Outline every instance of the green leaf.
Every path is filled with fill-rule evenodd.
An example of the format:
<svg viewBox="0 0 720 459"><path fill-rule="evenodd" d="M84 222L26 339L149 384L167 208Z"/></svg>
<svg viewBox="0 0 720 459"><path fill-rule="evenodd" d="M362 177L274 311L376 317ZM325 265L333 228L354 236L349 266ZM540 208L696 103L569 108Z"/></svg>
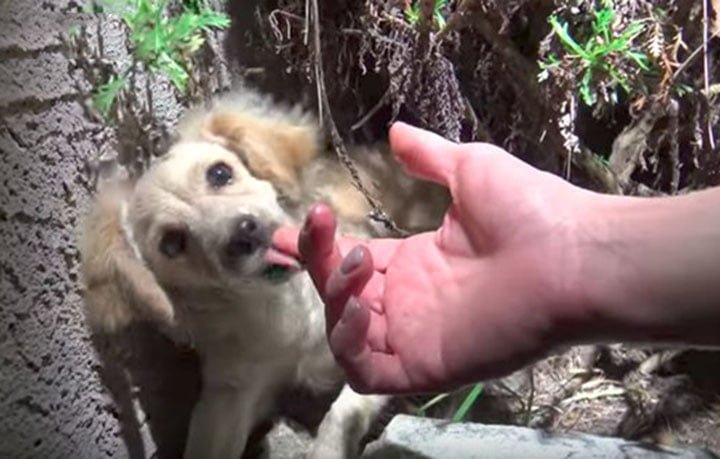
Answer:
<svg viewBox="0 0 720 459"><path fill-rule="evenodd" d="M181 14L171 17L168 8L169 0L97 0L99 4L109 5L115 13L119 15L129 29L134 61L134 65L140 63L153 72L159 72L167 76L178 90L186 91L189 78L187 69L191 64L189 58L202 47L205 41L203 32L215 28L226 28L230 26L230 19L226 14L212 10L203 0L182 0L185 7ZM103 113L109 113L116 97L127 82L125 78L114 78L100 88L96 96L97 104Z"/></svg>
<svg viewBox="0 0 720 459"><path fill-rule="evenodd" d="M612 28L612 25L615 19L615 11L611 8L606 8L597 11L594 13L595 19L592 24L592 28L595 35L601 35L606 41L610 41L610 32Z"/></svg>
<svg viewBox="0 0 720 459"><path fill-rule="evenodd" d="M126 74L120 77L114 75L109 78L109 80L98 89L92 100L94 107L101 113L103 117L107 118L114 105L117 98L125 88L128 83L128 78Z"/></svg>
<svg viewBox="0 0 720 459"><path fill-rule="evenodd" d="M188 54L193 54L202 47L205 42L205 38L198 34L192 37L185 45L183 51Z"/></svg>
<svg viewBox="0 0 720 459"><path fill-rule="evenodd" d="M200 18L200 27L206 30L212 28L220 29L224 29L228 28L231 24L229 16L223 13L213 11L209 9L204 9L206 10L202 10Z"/></svg>
<svg viewBox="0 0 720 459"><path fill-rule="evenodd" d="M446 25L446 21L443 12L444 9L447 5L447 0L436 0L435 2L433 14L434 15L434 19L440 29L444 28Z"/></svg>
<svg viewBox="0 0 720 459"><path fill-rule="evenodd" d="M65 33L65 37L69 40L73 40L79 37L82 33L83 28L79 25L73 25L67 29Z"/></svg>
<svg viewBox="0 0 720 459"><path fill-rule="evenodd" d="M200 29L199 22L200 24L199 17L193 13L187 11L169 23L168 39L172 42L185 40L195 32Z"/></svg>
<svg viewBox="0 0 720 459"><path fill-rule="evenodd" d="M583 101L586 105L591 106L595 105L596 97L594 93L591 88L592 72L592 68L587 68L583 76L580 86L580 94Z"/></svg>
<svg viewBox="0 0 720 459"><path fill-rule="evenodd" d="M433 19L437 24L440 29L444 28L446 25L446 20L443 14L443 10L447 5L447 0L436 0L433 9ZM404 10L404 15L407 22L414 26L419 22L421 13L419 2L415 1Z"/></svg>
<svg viewBox="0 0 720 459"><path fill-rule="evenodd" d="M186 90L189 77L188 73L183 66L171 58L166 54L162 54L158 59L158 69L167 76L179 91L183 92Z"/></svg>
<svg viewBox="0 0 720 459"><path fill-rule="evenodd" d="M479 398L482 393L484 389L484 385L481 383L477 383L471 390L468 395L464 400L461 405L451 419L455 422L462 422L469 411L474 405Z"/></svg>
<svg viewBox="0 0 720 459"><path fill-rule="evenodd" d="M404 12L406 20L412 25L416 25L419 21L420 17L420 13L418 4L414 3L409 6Z"/></svg>
<svg viewBox="0 0 720 459"><path fill-rule="evenodd" d="M629 51L625 54L629 57L642 69L646 71L650 71L649 59L647 55L641 52L633 51Z"/></svg>
<svg viewBox="0 0 720 459"><path fill-rule="evenodd" d="M626 93L630 94L630 85L628 81L627 77L621 74L612 66L607 64L603 64L602 67L611 77L615 83L620 85L624 89Z"/></svg>
<svg viewBox="0 0 720 459"><path fill-rule="evenodd" d="M549 79L550 75L550 69L558 67L562 64L558 57L554 54L550 54L545 61L539 61L538 64L541 70L541 71L538 75L538 81L543 82Z"/></svg>
<svg viewBox="0 0 720 459"><path fill-rule="evenodd" d="M158 27L147 30L141 30L131 35L131 40L136 45L135 53L138 59L147 63L150 64L157 59L160 54L167 51L168 46L164 36L164 30Z"/></svg>
<svg viewBox="0 0 720 459"><path fill-rule="evenodd" d="M446 21L442 13L437 11L434 15L434 17L439 29L443 29L446 25Z"/></svg>
<svg viewBox="0 0 720 459"><path fill-rule="evenodd" d="M642 32L645 27L644 21L637 21L630 24L620 36L622 38L631 41L638 36Z"/></svg>
<svg viewBox="0 0 720 459"><path fill-rule="evenodd" d="M568 26L567 24L561 24L556 16L551 16L549 20L554 31L558 36L563 44L578 56L586 60L589 60L589 56L585 51L572 37L567 30Z"/></svg>
<svg viewBox="0 0 720 459"><path fill-rule="evenodd" d="M681 96L692 93L694 92L694 88L692 86L685 84L680 83L676 85L676 91L679 96Z"/></svg>

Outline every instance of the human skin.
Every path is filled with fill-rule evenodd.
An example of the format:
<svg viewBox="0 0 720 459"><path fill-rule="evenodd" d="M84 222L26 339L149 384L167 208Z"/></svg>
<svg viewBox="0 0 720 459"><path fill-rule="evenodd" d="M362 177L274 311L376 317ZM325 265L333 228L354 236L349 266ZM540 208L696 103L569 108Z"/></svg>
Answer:
<svg viewBox="0 0 720 459"><path fill-rule="evenodd" d="M355 391L378 393L409 393L451 389L472 382L503 376L537 359L559 345L617 341L720 345L720 211L720 190L715 189L674 198L636 198L607 196L578 188L553 175L536 170L498 147L486 144L456 144L423 130L397 123L390 130L391 147L409 174L447 186L454 199L439 230L400 239L359 240L336 235L334 215L325 205L313 207L300 234L293 228L281 228L274 237L276 245L302 258L326 306L328 343Z"/></svg>

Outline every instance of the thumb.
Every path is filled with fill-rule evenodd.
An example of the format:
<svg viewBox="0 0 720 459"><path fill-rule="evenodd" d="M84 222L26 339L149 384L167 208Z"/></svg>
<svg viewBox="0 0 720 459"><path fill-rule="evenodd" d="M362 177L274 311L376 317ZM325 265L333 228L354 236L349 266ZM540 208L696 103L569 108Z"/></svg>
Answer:
<svg viewBox="0 0 720 459"><path fill-rule="evenodd" d="M397 121L391 126L389 134L391 148L408 174L437 183L449 188L464 150L457 144L429 131L411 126Z"/></svg>

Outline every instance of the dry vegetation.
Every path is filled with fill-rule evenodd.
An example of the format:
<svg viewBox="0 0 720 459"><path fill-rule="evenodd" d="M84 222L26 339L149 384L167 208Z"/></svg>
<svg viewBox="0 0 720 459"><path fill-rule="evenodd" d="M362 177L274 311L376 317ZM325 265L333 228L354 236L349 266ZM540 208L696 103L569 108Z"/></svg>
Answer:
<svg viewBox="0 0 720 459"><path fill-rule="evenodd" d="M455 140L493 142L538 167L563 176L577 184L606 193L648 195L678 194L718 184L720 128L720 32L719 1L683 2L672 0L570 1L418 0L368 0L362 1L278 0L230 5L234 23L228 47L249 82L297 98L300 93L316 107L327 130L329 143L342 155L345 143L383 140L388 124L396 119L412 122ZM618 347L574 349L548 359L504 381L489 384L470 415L477 420L531 425L560 431L577 430L636 439L696 445L720 450L720 412L717 401L720 378L717 353L693 351L654 355L651 349ZM447 399L435 407L431 414L452 413L458 400Z"/></svg>

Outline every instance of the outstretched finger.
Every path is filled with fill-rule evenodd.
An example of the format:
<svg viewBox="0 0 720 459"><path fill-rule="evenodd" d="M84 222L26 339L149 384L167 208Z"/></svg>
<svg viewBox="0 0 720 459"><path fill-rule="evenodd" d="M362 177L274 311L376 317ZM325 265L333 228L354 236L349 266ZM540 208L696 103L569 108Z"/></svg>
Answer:
<svg viewBox="0 0 720 459"><path fill-rule="evenodd" d="M465 152L459 145L431 132L399 122L392 124L389 134L391 148L400 162L404 166L407 173L416 177L434 182L450 188L458 164Z"/></svg>
<svg viewBox="0 0 720 459"><path fill-rule="evenodd" d="M374 351L370 345L368 336L371 325L371 320L384 320L383 316L372 316L370 309L361 299L353 297L347 303L341 318L332 330L329 337L329 345L336 359L344 371L352 388L359 393L401 393L408 392L412 386L411 382L398 356L394 354Z"/></svg>
<svg viewBox="0 0 720 459"><path fill-rule="evenodd" d="M327 282L325 291L326 317L327 330L330 332L342 315L348 301L353 296L359 296L373 275L373 257L365 246L355 246L342 261L338 269L334 270L330 275Z"/></svg>
<svg viewBox="0 0 720 459"><path fill-rule="evenodd" d="M307 269L319 293L324 297L328 279L333 271L340 265L342 258L340 251L335 241L336 219L331 209L324 204L317 204L310 209L304 225L298 239L298 247Z"/></svg>

